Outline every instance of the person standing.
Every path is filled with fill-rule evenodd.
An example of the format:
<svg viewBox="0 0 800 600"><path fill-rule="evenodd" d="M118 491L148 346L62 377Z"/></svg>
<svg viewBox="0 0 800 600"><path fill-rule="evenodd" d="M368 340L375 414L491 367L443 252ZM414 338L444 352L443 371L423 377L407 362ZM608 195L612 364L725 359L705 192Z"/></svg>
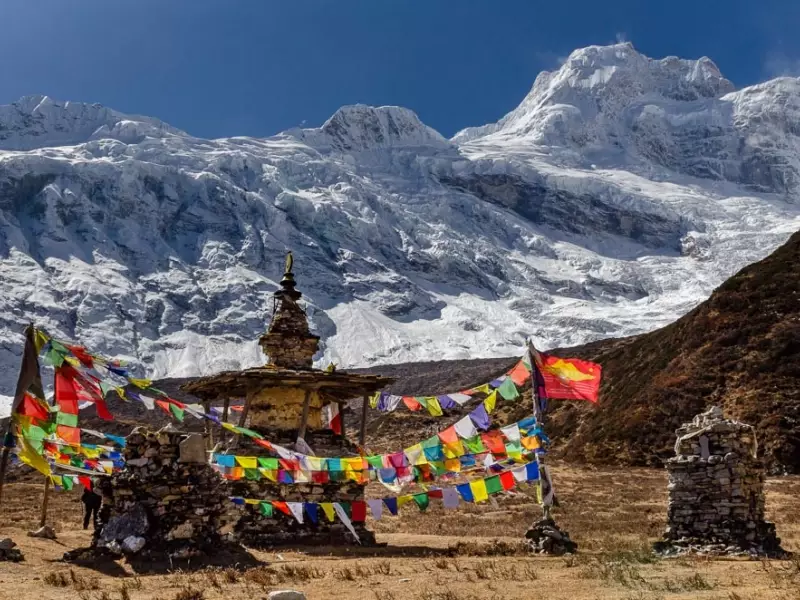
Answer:
<svg viewBox="0 0 800 600"><path fill-rule="evenodd" d="M84 490L81 500L84 505L84 509L85 511L83 525L84 530L88 528L90 520L91 519L96 527L98 520L98 513L102 503L102 499L100 495L96 493L91 489L87 487Z"/></svg>

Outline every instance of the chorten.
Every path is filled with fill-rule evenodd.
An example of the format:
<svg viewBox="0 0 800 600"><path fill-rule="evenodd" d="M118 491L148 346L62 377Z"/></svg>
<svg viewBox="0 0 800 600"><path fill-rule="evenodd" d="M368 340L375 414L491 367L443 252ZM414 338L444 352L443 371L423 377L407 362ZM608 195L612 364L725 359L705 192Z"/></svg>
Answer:
<svg viewBox="0 0 800 600"><path fill-rule="evenodd" d="M363 447L368 397L395 380L375 375L352 374L334 369L324 370L313 369L313 358L319 347L319 337L311 333L305 312L299 303L302 293L296 289L291 252L286 258L285 271L278 290L273 295L273 315L266 331L258 341L267 358L265 365L244 370L223 372L185 385L181 389L207 402L245 398L244 408L238 424L262 435L265 440L307 455L312 453L315 458L358 456L357 446L346 438L344 420L347 400L363 397L359 443ZM305 481L297 481L298 472L284 469L285 461L276 471L222 466L219 470L228 479L232 495L250 500L315 503L363 503L366 483L355 482L343 471L299 473ZM262 515L256 505L246 504L237 528L241 540L249 545L268 546L291 543L343 543L352 541L341 522L299 522L284 514ZM255 460L270 457L263 446L244 436L239 436L231 453ZM374 535L365 528L363 522L352 522L362 544L374 541ZM338 413L340 421L334 424L328 417Z"/></svg>

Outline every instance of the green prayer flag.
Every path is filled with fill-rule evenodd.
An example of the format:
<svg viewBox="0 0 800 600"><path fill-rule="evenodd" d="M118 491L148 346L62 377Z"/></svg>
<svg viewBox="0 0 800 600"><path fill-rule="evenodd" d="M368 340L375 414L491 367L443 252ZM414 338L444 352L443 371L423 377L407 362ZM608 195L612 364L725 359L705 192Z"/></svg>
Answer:
<svg viewBox="0 0 800 600"><path fill-rule="evenodd" d="M238 433L245 435L252 438L263 439L262 435L252 430L237 426L235 429Z"/></svg>
<svg viewBox="0 0 800 600"><path fill-rule="evenodd" d="M421 511L426 510L429 504L429 497L427 493L421 493L413 495L413 499Z"/></svg>
<svg viewBox="0 0 800 600"><path fill-rule="evenodd" d="M261 479L261 475L258 470L259 469L253 468L248 468L244 470L245 474L245 478L248 480L257 480Z"/></svg>
<svg viewBox="0 0 800 600"><path fill-rule="evenodd" d="M443 461L432 461L428 463L431 469L436 476L441 475L447 472L446 468Z"/></svg>
<svg viewBox="0 0 800 600"><path fill-rule="evenodd" d="M516 386L511 378L507 376L497 390L500 395L507 401L515 399L519 397L519 393Z"/></svg>
<svg viewBox="0 0 800 600"><path fill-rule="evenodd" d="M258 457L258 462L260 467L269 470L277 470L279 467L278 459L276 458Z"/></svg>
<svg viewBox="0 0 800 600"><path fill-rule="evenodd" d="M522 445L520 441L506 441L505 446L507 455L518 454L522 453L523 449L522 450Z"/></svg>
<svg viewBox="0 0 800 600"><path fill-rule="evenodd" d="M100 385L101 391L104 397L111 391L115 390L117 388L114 385L105 381L102 381L98 384Z"/></svg>
<svg viewBox="0 0 800 600"><path fill-rule="evenodd" d="M465 446L469 449L470 453L474 454L478 454L487 451L479 434L474 437L462 440Z"/></svg>
<svg viewBox="0 0 800 600"><path fill-rule="evenodd" d="M500 493L503 489L499 476L495 475L495 476L487 478L485 481L486 485L486 490L488 494Z"/></svg>
<svg viewBox="0 0 800 600"><path fill-rule="evenodd" d="M73 486L73 481L71 476L63 476L62 479L62 486L65 491L69 491L72 490Z"/></svg>
<svg viewBox="0 0 800 600"><path fill-rule="evenodd" d="M426 448L437 447L441 445L441 441L437 434L421 442L422 448Z"/></svg>
<svg viewBox="0 0 800 600"><path fill-rule="evenodd" d="M369 465L377 469L383 468L383 458L380 454L376 456L369 456L366 458Z"/></svg>
<svg viewBox="0 0 800 600"><path fill-rule="evenodd" d="M268 517L273 517L273 507L271 503L267 502L261 502L259 506L262 515Z"/></svg>
<svg viewBox="0 0 800 600"><path fill-rule="evenodd" d="M181 408L173 403L169 403L170 410L175 418L180 422L184 422L184 409Z"/></svg>
<svg viewBox="0 0 800 600"><path fill-rule="evenodd" d="M52 366L55 368L61 367L64 361L64 356L52 347L44 354L43 359L44 364Z"/></svg>
<svg viewBox="0 0 800 600"><path fill-rule="evenodd" d="M56 424L63 425L73 427L78 427L78 415L76 414L65 413L60 411L56 413Z"/></svg>

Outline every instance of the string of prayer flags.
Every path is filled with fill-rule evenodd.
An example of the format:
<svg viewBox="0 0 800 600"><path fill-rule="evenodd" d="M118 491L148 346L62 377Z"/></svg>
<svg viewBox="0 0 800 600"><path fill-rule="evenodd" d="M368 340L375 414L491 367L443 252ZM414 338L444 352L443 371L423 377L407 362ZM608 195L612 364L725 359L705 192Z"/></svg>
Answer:
<svg viewBox="0 0 800 600"><path fill-rule="evenodd" d="M526 384L530 377L531 369L529 362L523 357L505 374L491 381L460 392L438 395L406 396L395 395L384 392L378 392L370 398L370 406L382 412L392 412L402 403L410 410L414 412L426 409L430 416L443 416L443 411L461 406L478 394L482 394L488 396L485 401L487 413L492 413L498 396L492 394L496 391L503 400L510 401L517 399L520 395L517 387Z"/></svg>

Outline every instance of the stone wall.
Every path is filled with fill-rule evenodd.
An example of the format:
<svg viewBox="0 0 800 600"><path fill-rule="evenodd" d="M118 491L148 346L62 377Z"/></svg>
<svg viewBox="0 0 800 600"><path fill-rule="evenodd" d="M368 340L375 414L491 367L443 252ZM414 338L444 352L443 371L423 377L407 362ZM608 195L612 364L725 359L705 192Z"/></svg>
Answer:
<svg viewBox="0 0 800 600"><path fill-rule="evenodd" d="M231 532L239 516L229 497L228 485L206 461L203 436L189 436L168 427L158 432L150 432L137 428L128 436L125 451L126 467L108 480L103 489L104 506L101 512L101 523L93 541L95 548L105 548L115 553L136 554L182 558L218 548L226 533Z"/></svg>
<svg viewBox="0 0 800 600"><path fill-rule="evenodd" d="M776 537L775 526L764 519L764 468L757 456L757 443L752 426L723 418L721 408L712 408L677 430L676 456L668 460L666 465L669 476L668 522L663 541L656 545L657 550L667 553L691 550L708 553L733 554L743 553L773 556L782 554L780 540Z"/></svg>
<svg viewBox="0 0 800 600"><path fill-rule="evenodd" d="M301 421L305 396L305 390L298 388L276 387L267 387L254 392L249 398L249 427L260 428L273 428L297 431ZM307 428L319 429L323 428L321 408L324 402L318 391L312 391L310 396Z"/></svg>

